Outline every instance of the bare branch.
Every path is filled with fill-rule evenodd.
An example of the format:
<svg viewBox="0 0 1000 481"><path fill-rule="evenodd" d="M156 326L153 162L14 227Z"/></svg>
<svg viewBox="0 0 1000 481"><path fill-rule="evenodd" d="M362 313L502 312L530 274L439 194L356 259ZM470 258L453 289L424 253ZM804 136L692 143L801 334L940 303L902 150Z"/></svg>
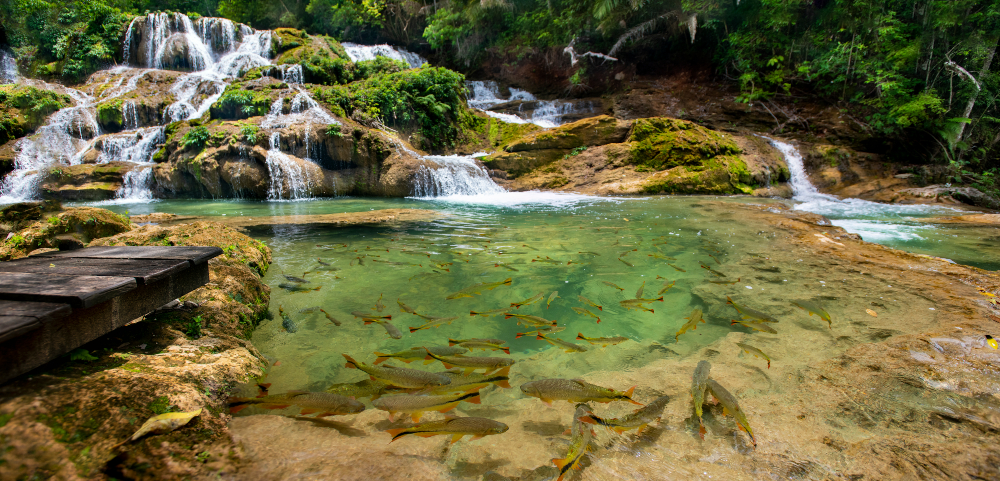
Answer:
<svg viewBox="0 0 1000 481"><path fill-rule="evenodd" d="M945 67L972 82L976 88L977 92L981 90L981 85L979 81L969 72L965 69L954 62L949 60L945 63Z"/></svg>
<svg viewBox="0 0 1000 481"><path fill-rule="evenodd" d="M574 46L576 38L575 37L564 50L565 53L571 56L571 65L574 66L578 63L579 59L590 57L602 59L604 61L616 61L619 59L607 55L590 51L580 54L576 53Z"/></svg>
<svg viewBox="0 0 1000 481"><path fill-rule="evenodd" d="M616 42L608 53L610 55L615 55L620 48L628 41L639 39L645 34L653 30L658 21L671 17L679 20L679 12L673 11L655 17L632 28L625 32Z"/></svg>

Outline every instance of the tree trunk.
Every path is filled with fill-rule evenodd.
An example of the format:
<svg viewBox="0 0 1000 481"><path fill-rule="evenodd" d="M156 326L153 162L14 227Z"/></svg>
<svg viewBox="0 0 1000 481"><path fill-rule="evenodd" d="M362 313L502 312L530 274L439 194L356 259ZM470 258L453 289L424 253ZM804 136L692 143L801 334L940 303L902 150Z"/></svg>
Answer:
<svg viewBox="0 0 1000 481"><path fill-rule="evenodd" d="M995 56L998 44L1000 44L1000 38L999 36L993 47L988 54L983 67L980 71L978 82L982 85L988 74L993 60ZM968 102L962 117L964 119L970 118L980 91L978 88L975 93L973 93ZM955 139L956 143L961 141L963 137L966 124L964 120L960 125Z"/></svg>

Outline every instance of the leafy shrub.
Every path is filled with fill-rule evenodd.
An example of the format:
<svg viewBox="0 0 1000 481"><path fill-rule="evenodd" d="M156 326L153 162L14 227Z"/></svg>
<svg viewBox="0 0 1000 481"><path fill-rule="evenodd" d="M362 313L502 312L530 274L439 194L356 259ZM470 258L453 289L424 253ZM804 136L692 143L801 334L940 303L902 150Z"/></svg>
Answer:
<svg viewBox="0 0 1000 481"><path fill-rule="evenodd" d="M203 126L197 126L185 133L182 138L180 144L185 148L202 148L211 137L209 130Z"/></svg>
<svg viewBox="0 0 1000 481"><path fill-rule="evenodd" d="M246 141L251 144L256 144L258 137L259 132L259 128L257 125L249 124L242 124L240 128L240 134L242 138Z"/></svg>
<svg viewBox="0 0 1000 481"><path fill-rule="evenodd" d="M255 116L265 115L270 111L271 100L268 96L255 91L244 90L240 84L231 84L226 89L222 96L212 105L210 111L213 119L243 119Z"/></svg>

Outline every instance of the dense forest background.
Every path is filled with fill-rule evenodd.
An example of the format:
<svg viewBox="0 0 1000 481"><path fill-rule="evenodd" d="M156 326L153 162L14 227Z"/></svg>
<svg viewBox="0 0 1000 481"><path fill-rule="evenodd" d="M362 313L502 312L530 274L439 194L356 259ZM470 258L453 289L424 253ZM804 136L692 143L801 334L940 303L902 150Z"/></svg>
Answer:
<svg viewBox="0 0 1000 481"><path fill-rule="evenodd" d="M949 165L953 180L996 193L1000 182L1000 117L997 107L1000 84L995 58L1000 36L1000 3L995 0L356 0L6 0L0 4L0 43L14 52L22 69L32 75L77 81L98 68L120 62L121 36L133 16L151 11L179 11L194 16L222 16L262 29L288 27L330 35L342 41L395 43L423 53L441 64L474 76L487 62L525 62L563 58L562 50L572 43L577 53L590 51L618 58L618 65L632 64L639 75L665 75L683 69L707 69L716 81L738 87L741 102L785 101L820 101L839 106L872 136L921 145L926 158L905 160ZM564 94L590 83L599 62L575 63Z"/></svg>

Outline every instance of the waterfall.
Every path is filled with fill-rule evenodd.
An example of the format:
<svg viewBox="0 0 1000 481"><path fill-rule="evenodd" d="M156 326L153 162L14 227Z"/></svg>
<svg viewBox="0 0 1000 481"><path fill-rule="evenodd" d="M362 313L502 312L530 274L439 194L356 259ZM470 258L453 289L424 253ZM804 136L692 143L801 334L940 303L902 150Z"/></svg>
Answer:
<svg viewBox="0 0 1000 481"><path fill-rule="evenodd" d="M562 117L575 112L574 104L557 100L552 101L539 101L538 106L532 111L531 122L544 128L553 128L562 124Z"/></svg>
<svg viewBox="0 0 1000 481"><path fill-rule="evenodd" d="M782 153L788 167L790 174L790 182L793 193L793 199L801 202L820 201L828 201L837 202L840 200L833 196L819 193L817 189L810 181L805 170L802 155L796 147L790 144L771 139L765 137L772 145Z"/></svg>
<svg viewBox="0 0 1000 481"><path fill-rule="evenodd" d="M412 68L418 68L428 61L419 55L409 52L403 49L384 44L376 45L362 45L346 42L341 44L352 61L357 62L367 60L374 60L377 56L385 57L406 62Z"/></svg>
<svg viewBox="0 0 1000 481"><path fill-rule="evenodd" d="M280 133L276 131L270 135L270 148L267 153L266 162L269 174L268 200L299 200L309 198L309 177L303 168L287 155L280 150Z"/></svg>
<svg viewBox="0 0 1000 481"><path fill-rule="evenodd" d="M106 163L116 161L140 164L152 163L152 157L157 151L157 145L166 141L162 127L153 127L145 129L138 129L132 132L104 136L99 142L95 142L95 148L99 148L100 152L97 158L97 163Z"/></svg>
<svg viewBox="0 0 1000 481"><path fill-rule="evenodd" d="M509 88L510 94L509 98L503 98L500 93L500 86L494 81L467 81L466 85L469 107L479 110L490 116L509 123L532 123L544 128L552 128L562 124L564 116L579 112L574 103L557 100L539 101L532 93L516 88ZM525 103L518 106L518 115L502 112L496 112L489 109L501 104L515 101L528 102L534 103L534 109L524 113ZM587 112L594 112L593 104L588 104Z"/></svg>
<svg viewBox="0 0 1000 481"><path fill-rule="evenodd" d="M116 193L114 203L148 203L154 199L152 190L152 186L154 182L152 164L139 164L132 170L126 173L123 179L123 185Z"/></svg>
<svg viewBox="0 0 1000 481"><path fill-rule="evenodd" d="M485 169L476 162L475 157L486 154L478 154L474 156L453 155L449 156L427 156L423 158L437 165L437 169L422 166L416 175L414 197L441 197L501 194L507 192L492 180Z"/></svg>
<svg viewBox="0 0 1000 481"><path fill-rule="evenodd" d="M18 72L16 60L13 54L5 50L0 50L0 84L12 83L16 83L18 76Z"/></svg>

